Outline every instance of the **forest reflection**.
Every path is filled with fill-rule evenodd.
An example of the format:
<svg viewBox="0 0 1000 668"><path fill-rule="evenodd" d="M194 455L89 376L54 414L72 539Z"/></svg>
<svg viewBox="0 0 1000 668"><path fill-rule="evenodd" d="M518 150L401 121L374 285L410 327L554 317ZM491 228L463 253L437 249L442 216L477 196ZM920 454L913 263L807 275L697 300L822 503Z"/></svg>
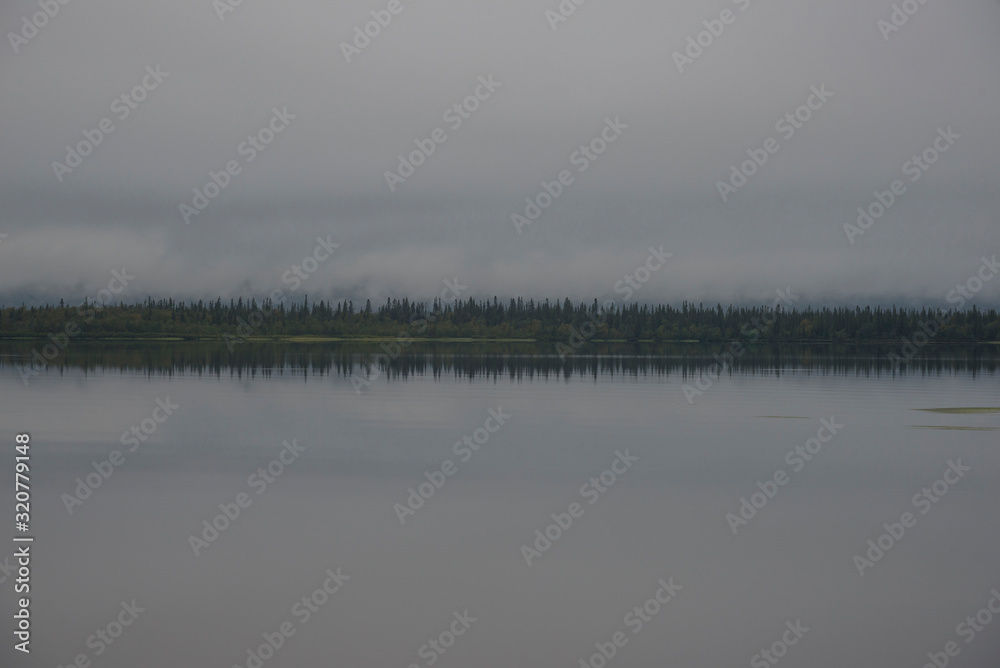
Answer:
<svg viewBox="0 0 1000 668"><path fill-rule="evenodd" d="M995 375L1000 359L1000 345L949 345L927 346L902 365L895 365L888 356L900 349L889 346L809 345L785 344L747 346L740 355L728 356L729 344L591 343L572 355L559 356L554 345L516 342L461 343L415 342L405 347L390 343L352 342L316 343L241 343L231 350L222 342L74 342L41 368L37 361L40 342L30 341L0 343L0 370L17 373L33 363L41 375L66 372L100 373L115 372L153 376L194 375L269 378L273 376L364 377L375 375L392 381L418 376L516 380L590 378L689 376L717 372L723 362L725 375L778 375L791 372L825 375L896 376L963 373Z"/></svg>

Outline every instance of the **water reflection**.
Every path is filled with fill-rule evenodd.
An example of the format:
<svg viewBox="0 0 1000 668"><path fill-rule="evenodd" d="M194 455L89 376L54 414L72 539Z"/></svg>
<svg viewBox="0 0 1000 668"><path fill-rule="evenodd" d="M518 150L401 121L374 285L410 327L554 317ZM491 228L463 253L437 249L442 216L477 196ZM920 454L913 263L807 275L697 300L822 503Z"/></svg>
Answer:
<svg viewBox="0 0 1000 668"><path fill-rule="evenodd" d="M121 371L156 376L195 375L267 377L278 375L365 377L373 374L391 380L404 380L412 376L526 380L551 378L637 376L668 377L677 373L683 378L716 370L728 349L728 344L646 344L592 343L575 354L560 357L553 344L503 342L491 343L446 343L418 342L402 348L392 344L357 342L317 343L243 343L230 350L224 343L202 342L76 342L50 361L41 373ZM996 373L1000 359L1000 347L993 345L928 346L905 364L896 368L886 355L899 349L891 346L803 345L778 344L748 347L742 355L726 359L728 375L779 375L791 371L829 375L890 376ZM39 342L0 342L0 369L29 365Z"/></svg>

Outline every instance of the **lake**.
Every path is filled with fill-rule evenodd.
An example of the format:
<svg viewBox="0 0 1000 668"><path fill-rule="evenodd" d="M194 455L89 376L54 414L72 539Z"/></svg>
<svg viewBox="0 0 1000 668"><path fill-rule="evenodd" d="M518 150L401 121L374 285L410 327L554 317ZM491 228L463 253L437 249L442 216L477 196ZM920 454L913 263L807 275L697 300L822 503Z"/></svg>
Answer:
<svg viewBox="0 0 1000 668"><path fill-rule="evenodd" d="M0 345L0 400L7 472L13 470L15 434L31 434L31 658L14 651L10 633L0 652L2 665L145 667L204 666L567 666L923 666L936 660L966 667L993 666L1000 650L1000 546L1000 395L998 346L931 347L899 369L884 361L889 347L778 346L752 348L715 373L726 344L589 344L563 361L550 345L514 343L417 344L385 357L376 343L243 344L232 351L216 343L80 343L25 382L18 370L37 343ZM13 542L0 551L4 617L15 614ZM13 515L13 474L0 483Z"/></svg>

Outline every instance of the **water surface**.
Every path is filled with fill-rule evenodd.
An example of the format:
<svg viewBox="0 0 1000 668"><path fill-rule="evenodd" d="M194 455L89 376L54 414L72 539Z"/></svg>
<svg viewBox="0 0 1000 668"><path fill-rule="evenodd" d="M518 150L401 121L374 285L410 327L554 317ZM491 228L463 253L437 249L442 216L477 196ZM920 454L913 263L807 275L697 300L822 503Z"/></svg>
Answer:
<svg viewBox="0 0 1000 668"><path fill-rule="evenodd" d="M966 643L955 627L985 606L1000 583L1000 539L997 529L1000 412L927 410L1000 407L996 348L933 348L900 370L885 362L885 350L793 346L753 349L716 377L713 356L725 346L618 346L598 344L564 362L550 348L520 344L414 345L398 357L385 358L375 344L244 345L232 352L217 344L77 344L25 386L16 368L34 344L7 344L0 353L0 408L4 441L25 430L32 436L34 666L68 665L81 653L98 666L247 666L249 652L288 621L294 632L263 665L454 666L579 666L621 631L626 639L608 665L747 665L798 621L808 630L780 662L805 666L922 666L951 639L962 648L956 666L992 666L1000 653L1000 619ZM861 575L855 558L908 511L916 523ZM93 636L134 599L145 610L98 656ZM195 549L190 539L242 493L250 502L213 541ZM125 460L79 505L65 497L117 449ZM642 628L628 613L655 596L661 579L680 588ZM338 570L349 579L305 620L302 600ZM465 612L476 621L441 655L428 645ZM949 471L949 461L964 473L937 502L913 499ZM578 515L543 552L536 532L565 519L575 502ZM412 490L445 481L414 513L402 511ZM743 499L760 501L768 490L774 494L745 524L736 521ZM4 665L26 665L8 641L0 652ZM134 425L143 438L131 453L121 439ZM683 387L709 386L689 403ZM607 487L599 476L614 466L620 472ZM13 614L12 596L3 597L3 615ZM13 486L6 475L0 486L10 500ZM267 474L284 449L286 465ZM293 458L283 441L305 450Z"/></svg>

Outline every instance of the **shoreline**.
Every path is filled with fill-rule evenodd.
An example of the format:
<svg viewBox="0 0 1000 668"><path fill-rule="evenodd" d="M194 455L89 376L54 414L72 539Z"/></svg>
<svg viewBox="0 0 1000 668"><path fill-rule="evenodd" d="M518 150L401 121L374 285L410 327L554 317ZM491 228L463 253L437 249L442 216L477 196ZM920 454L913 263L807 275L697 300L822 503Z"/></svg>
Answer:
<svg viewBox="0 0 1000 668"><path fill-rule="evenodd" d="M240 343L372 343L399 342L399 337L386 336L336 337L301 335L285 335L281 336L253 336L240 339ZM187 337L171 335L125 337L119 336L73 337L75 342L115 343L226 343L225 335L202 337ZM412 343L531 343L535 344L560 343L561 339L447 337L407 337L406 341ZM830 339L760 339L743 345L775 344L818 345L897 345L900 339L856 339L835 341ZM587 343L644 344L699 344L730 343L741 339L604 339L592 338ZM11 342L28 342L49 340L50 334L34 334L30 335L8 336L0 335L0 343ZM951 345L1000 345L1000 341L977 340L973 341L928 341L926 345L946 346Z"/></svg>

